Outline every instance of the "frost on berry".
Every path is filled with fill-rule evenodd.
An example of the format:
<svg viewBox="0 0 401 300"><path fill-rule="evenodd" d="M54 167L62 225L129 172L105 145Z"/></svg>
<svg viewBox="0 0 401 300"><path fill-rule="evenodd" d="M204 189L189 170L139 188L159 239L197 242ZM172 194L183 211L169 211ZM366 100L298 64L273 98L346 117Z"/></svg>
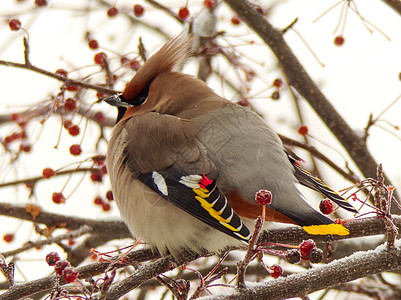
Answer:
<svg viewBox="0 0 401 300"><path fill-rule="evenodd" d="M272 198L272 194L270 191L266 190L261 190L257 192L255 196L255 201L260 205L267 205L271 204Z"/></svg>
<svg viewBox="0 0 401 300"><path fill-rule="evenodd" d="M64 269L63 274L62 272L63 277L67 283L71 283L75 281L78 277L78 271L73 267L68 267Z"/></svg>
<svg viewBox="0 0 401 300"><path fill-rule="evenodd" d="M285 258L289 263L293 264L297 263L301 260L301 256L300 252L296 249L290 249L292 250L287 250L285 257Z"/></svg>
<svg viewBox="0 0 401 300"><path fill-rule="evenodd" d="M19 31L21 28L21 22L17 19L11 19L8 24L12 32L13 31Z"/></svg>
<svg viewBox="0 0 401 300"><path fill-rule="evenodd" d="M311 263L320 263L322 261L323 257L323 251L320 249L316 248L312 248L309 254L309 259Z"/></svg>
<svg viewBox="0 0 401 300"><path fill-rule="evenodd" d="M135 16L137 17L141 17L144 13L145 10L143 6L138 4L136 4L135 6L134 4L133 11Z"/></svg>
<svg viewBox="0 0 401 300"><path fill-rule="evenodd" d="M320 211L324 214L329 214L333 213L334 209L334 205L332 201L329 199L324 199L320 202L319 207Z"/></svg>
<svg viewBox="0 0 401 300"><path fill-rule="evenodd" d="M56 274L61 276L64 270L68 267L70 267L70 263L68 261L64 260L60 260L56 262L55 267L54 266L55 272Z"/></svg>
<svg viewBox="0 0 401 300"><path fill-rule="evenodd" d="M51 252L47 254L45 259L48 265L50 266L54 266L60 259L60 258L57 252Z"/></svg>
<svg viewBox="0 0 401 300"><path fill-rule="evenodd" d="M299 248L302 259L307 260L309 259L309 255L311 250L316 247L316 245L314 241L310 239L309 240L305 240L300 244L300 248Z"/></svg>
<svg viewBox="0 0 401 300"><path fill-rule="evenodd" d="M283 270L281 266L277 265L272 265L269 272L271 277L276 278L280 277L281 275L282 277L283 271Z"/></svg>

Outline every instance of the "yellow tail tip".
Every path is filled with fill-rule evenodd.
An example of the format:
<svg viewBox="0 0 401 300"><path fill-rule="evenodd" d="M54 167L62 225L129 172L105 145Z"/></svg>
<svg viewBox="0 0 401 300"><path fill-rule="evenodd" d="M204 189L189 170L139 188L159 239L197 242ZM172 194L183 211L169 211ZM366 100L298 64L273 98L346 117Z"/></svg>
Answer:
<svg viewBox="0 0 401 300"><path fill-rule="evenodd" d="M342 236L347 235L349 234L349 230L342 225L333 223L333 224L316 225L306 226L301 227L308 233L314 235L338 235Z"/></svg>

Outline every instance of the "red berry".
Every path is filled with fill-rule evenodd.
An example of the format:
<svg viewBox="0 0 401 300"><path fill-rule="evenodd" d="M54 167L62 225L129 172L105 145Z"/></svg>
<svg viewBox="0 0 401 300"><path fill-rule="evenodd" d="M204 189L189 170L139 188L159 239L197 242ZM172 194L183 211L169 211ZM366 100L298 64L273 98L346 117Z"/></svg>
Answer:
<svg viewBox="0 0 401 300"><path fill-rule="evenodd" d="M21 22L17 19L11 19L8 24L12 32L13 31L19 31L21 28Z"/></svg>
<svg viewBox="0 0 401 300"><path fill-rule="evenodd" d="M58 69L55 73L58 75L62 76L66 78L67 78L68 74L68 72L66 70L62 69Z"/></svg>
<svg viewBox="0 0 401 300"><path fill-rule="evenodd" d="M75 144L71 146L70 146L69 150L72 155L77 156L81 154L82 150L80 146L81 145Z"/></svg>
<svg viewBox="0 0 401 300"><path fill-rule="evenodd" d="M260 190L256 193L255 197L255 201L260 205L268 205L271 203L272 199L272 194L270 191L266 190Z"/></svg>
<svg viewBox="0 0 401 300"><path fill-rule="evenodd" d="M63 193L58 193L56 192L52 194L52 201L57 204L64 203L65 203L65 199L63 195L61 194Z"/></svg>
<svg viewBox="0 0 401 300"><path fill-rule="evenodd" d="M333 213L334 209L334 205L332 201L329 199L323 199L320 203L319 207L320 211L324 214L329 214Z"/></svg>
<svg viewBox="0 0 401 300"><path fill-rule="evenodd" d="M134 14L136 17L140 17L144 14L144 10L145 11L143 6L138 4L137 4L133 7Z"/></svg>
<svg viewBox="0 0 401 300"><path fill-rule="evenodd" d="M66 86L67 91L75 92L78 91L78 86L73 85L69 84L67 84L67 88Z"/></svg>
<svg viewBox="0 0 401 300"><path fill-rule="evenodd" d="M280 93L278 91L274 91L271 96L272 99L274 100L278 100L280 97Z"/></svg>
<svg viewBox="0 0 401 300"><path fill-rule="evenodd" d="M60 258L57 252L51 252L47 254L45 259L48 265L50 266L54 266L60 259Z"/></svg>
<svg viewBox="0 0 401 300"><path fill-rule="evenodd" d="M98 44L97 40L93 39L91 39L88 41L88 45L90 49L94 50L98 48L99 47Z"/></svg>
<svg viewBox="0 0 401 300"><path fill-rule="evenodd" d="M94 204L98 205L102 205L104 203L103 199L99 196L94 199Z"/></svg>
<svg viewBox="0 0 401 300"><path fill-rule="evenodd" d="M304 125L303 125L299 127L298 132L300 135L305 136L308 134L308 127Z"/></svg>
<svg viewBox="0 0 401 300"><path fill-rule="evenodd" d="M109 17L115 17L118 13L118 9L116 7L112 7L108 9L107 14Z"/></svg>
<svg viewBox="0 0 401 300"><path fill-rule="evenodd" d="M47 0L35 0L35 5L39 7L47 5Z"/></svg>
<svg viewBox="0 0 401 300"><path fill-rule="evenodd" d="M58 275L62 275L63 271L68 267L70 267L70 263L68 261L64 260L60 260L56 262L54 269L55 269L55 273Z"/></svg>
<svg viewBox="0 0 401 300"><path fill-rule="evenodd" d="M132 59L134 60L129 61L129 67L134 70L137 71L138 71L140 67L140 62L138 60Z"/></svg>
<svg viewBox="0 0 401 300"><path fill-rule="evenodd" d="M102 175L98 172L92 172L90 176L91 180L94 182L102 182Z"/></svg>
<svg viewBox="0 0 401 300"><path fill-rule="evenodd" d="M68 126L68 131L71 136L76 136L80 133L80 129L78 125L73 125L69 127Z"/></svg>
<svg viewBox="0 0 401 300"><path fill-rule="evenodd" d="M344 44L345 40L343 36L338 36L336 37L335 37L334 41L335 45L340 46L342 46Z"/></svg>
<svg viewBox="0 0 401 300"><path fill-rule="evenodd" d="M178 16L183 20L187 19L190 13L187 7L182 7L179 9Z"/></svg>
<svg viewBox="0 0 401 300"><path fill-rule="evenodd" d="M101 112L97 112L94 114L94 118L96 122L100 124L104 122L106 118L105 117L103 113Z"/></svg>
<svg viewBox="0 0 401 300"><path fill-rule="evenodd" d="M14 114L11 114L11 120L14 121L19 121L20 120L20 116L16 113L12 113Z"/></svg>
<svg viewBox="0 0 401 300"><path fill-rule="evenodd" d="M9 234L5 234L3 237L3 240L8 243L12 242L14 239L14 234L7 233Z"/></svg>
<svg viewBox="0 0 401 300"><path fill-rule="evenodd" d="M31 147L32 146L28 145L21 144L20 147L20 151L26 152L27 153L31 151Z"/></svg>
<svg viewBox="0 0 401 300"><path fill-rule="evenodd" d="M316 246L315 242L313 240L309 239L310 240L304 240L300 245L300 252L302 259L309 258L309 256L311 249L315 248Z"/></svg>
<svg viewBox="0 0 401 300"><path fill-rule="evenodd" d="M278 78L273 81L273 86L277 88L280 88L282 86L283 82L281 79Z"/></svg>
<svg viewBox="0 0 401 300"><path fill-rule="evenodd" d="M64 128L67 129L71 126L72 126L72 121L70 120L65 120L63 123Z"/></svg>
<svg viewBox="0 0 401 300"><path fill-rule="evenodd" d="M68 245L71 246L73 246L75 244L75 240L71 239L68 240Z"/></svg>
<svg viewBox="0 0 401 300"><path fill-rule="evenodd" d="M244 98L242 98L236 103L239 105L244 107L248 107L249 106L249 102L248 99Z"/></svg>
<svg viewBox="0 0 401 300"><path fill-rule="evenodd" d="M102 205L102 210L105 211L109 211L111 208L110 204L106 202L105 201Z"/></svg>
<svg viewBox="0 0 401 300"><path fill-rule="evenodd" d="M53 169L49 168L45 168L44 170L43 168L42 174L44 178L49 178L55 175L56 173Z"/></svg>
<svg viewBox="0 0 401 300"><path fill-rule="evenodd" d="M74 111L76 107L76 100L71 98L67 98L69 99L66 99L64 104L64 108L69 111Z"/></svg>
<svg viewBox="0 0 401 300"><path fill-rule="evenodd" d="M281 266L277 265L272 265L270 268L270 272L269 272L271 277L276 278L280 277L281 275L282 277L283 271L283 270Z"/></svg>
<svg viewBox="0 0 401 300"><path fill-rule="evenodd" d="M94 57L94 61L95 63L100 65L104 65L107 58L107 56L104 52L101 52L97 53Z"/></svg>
<svg viewBox="0 0 401 300"><path fill-rule="evenodd" d="M4 142L5 144L9 144L14 141L13 137L11 136L7 136L6 138L5 136Z"/></svg>
<svg viewBox="0 0 401 300"><path fill-rule="evenodd" d="M106 194L106 198L110 201L113 201L114 199L113 192L112 191L108 191Z"/></svg>
<svg viewBox="0 0 401 300"><path fill-rule="evenodd" d="M107 95L105 93L97 92L96 95L99 100L105 98Z"/></svg>
<svg viewBox="0 0 401 300"><path fill-rule="evenodd" d="M203 3L204 7L209 8L207 9L212 9L214 6L215 5L214 0L204 0Z"/></svg>
<svg viewBox="0 0 401 300"><path fill-rule="evenodd" d="M242 22L241 21L238 16L233 16L231 19L231 23L234 25L238 25Z"/></svg>
<svg viewBox="0 0 401 300"><path fill-rule="evenodd" d="M76 269L73 267L66 267L63 271L62 273L63 277L67 283L71 283L75 281L78 277L78 273Z"/></svg>

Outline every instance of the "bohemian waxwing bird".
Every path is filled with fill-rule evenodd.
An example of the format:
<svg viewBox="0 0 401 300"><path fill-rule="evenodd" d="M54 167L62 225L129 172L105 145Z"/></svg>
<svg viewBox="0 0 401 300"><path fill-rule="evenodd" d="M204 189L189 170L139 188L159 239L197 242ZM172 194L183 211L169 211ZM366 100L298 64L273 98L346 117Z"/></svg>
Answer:
<svg viewBox="0 0 401 300"><path fill-rule="evenodd" d="M135 237L139 237L163 255L168 253L177 254L184 250L200 253L205 250L215 252L249 240L254 219L261 215L262 207L255 202L255 194L262 189L271 191L273 196L271 204L266 207L266 220L299 225L308 233L318 235L348 235L348 230L315 210L304 201L296 186L298 182L323 193L342 207L353 212L357 211L340 196L300 167L296 157L284 151L282 143L272 129L255 113L218 96L204 82L174 70L181 65L191 46L191 38L182 34L168 42L140 68L122 93L104 100L118 109L117 121L112 133L107 154L107 166L115 199L122 217Z"/></svg>

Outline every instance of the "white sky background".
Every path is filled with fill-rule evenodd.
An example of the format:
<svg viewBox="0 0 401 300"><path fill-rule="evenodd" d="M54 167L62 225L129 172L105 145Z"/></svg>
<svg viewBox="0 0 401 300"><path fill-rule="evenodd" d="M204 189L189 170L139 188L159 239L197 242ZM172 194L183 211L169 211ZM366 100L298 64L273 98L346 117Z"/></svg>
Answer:
<svg viewBox="0 0 401 300"><path fill-rule="evenodd" d="M297 35L291 30L286 33L285 39L305 68L337 110L354 130L361 130L366 126L370 113L376 116L401 94L399 74L401 70L401 36L399 32L401 17L379 0L361 0L356 2L361 15L390 37L391 42L375 29L373 33L369 33L355 14L349 10L344 36L346 41L342 47L335 46L333 32L339 20L341 4L315 23L313 21L338 1L304 0L288 0L277 6L269 20L275 27L284 28L298 17L295 28L324 64L324 68L319 64ZM32 64L53 72L61 67L71 71L74 66L90 66L81 72L85 74L98 71L99 67L93 65L93 56L96 52L89 49L83 35L83 28L88 28L111 59L114 55L107 50L115 50L121 53L132 53L131 58L136 56L138 36L142 36L146 49L150 52L162 45L165 39L140 28L132 28L124 18L108 18L104 7L92 4L100 9L87 18L82 11L86 1L50 0L49 9L43 8L31 13L33 0L18 5L12 0L0 0L0 60L23 62L22 32L10 32L7 22L8 17L18 17L29 33ZM56 117L46 122L44 127L38 123L29 125L29 136L34 145L32 153L23 155L18 163L10 167L2 152L0 158L0 183L40 175L44 167L59 168L97 153L93 146L98 136L97 126L89 126L83 145L84 154L77 158L70 155L67 150L72 143L79 143L81 136L73 138L64 130L58 150L54 149L59 133L60 119ZM33 72L0 66L0 114L19 111L46 99L58 89L61 83ZM98 186L86 181L77 190L66 205L56 205L51 202L51 194L65 184L66 176L37 184L37 201L45 210L89 217L103 217L119 216L116 207L106 214L91 203L98 192L102 195L109 189L107 185ZM257 80L252 84L251 96L263 90L282 74L272 71L276 63L270 51L243 25L234 27L229 24L232 13L224 4L218 8L219 23L217 28L239 36L241 40L256 40L258 45L250 47L242 46L237 48L244 56L242 62L254 67L264 82ZM279 133L300 139L296 132L299 126L289 93L283 91L280 100L274 102L269 99L272 89L261 94L250 102L261 111ZM395 133L396 137L377 127L370 129L371 136L368 140L369 149L378 162L382 162L385 170L396 186L401 187L399 155L401 148L400 133L381 123L386 128ZM344 153L340 146L304 101L301 108L308 114L305 123L313 136L331 145L334 151L319 143L314 145L343 168L344 160L336 151ZM0 251L14 249L29 238L32 232L31 225L0 217L0 237L9 232L16 232L20 225L25 230L18 230L15 242L6 245L0 238ZM172 37L182 29L178 23L145 4L146 11L142 20L158 24ZM23 186L18 189L0 189L0 201L25 203L27 199L27 190ZM401 102L397 103L381 118L400 127ZM345 188L350 184L325 168L325 180L336 189ZM219 94L231 100L237 96L227 88L221 89L220 81L212 80L207 83ZM201 1L188 0L192 17L202 10ZM215 61L216 65L231 79L233 72L223 61ZM0 139L15 131L15 126L0 126ZM113 117L116 112L104 104L98 104L93 109L100 110ZM182 1L161 1L176 11L186 3ZM139 1L118 0L116 6L130 8ZM196 69L191 61L184 71L195 74ZM44 257L32 250L30 254L36 260ZM245 44L236 38L229 38L231 44ZM44 273L36 272L39 276L46 275L49 270L40 266ZM96 100L94 93L87 98L88 103ZM102 143L99 153L105 153L106 145ZM265 63L264 67L257 66L250 61ZM66 191L70 191L76 186L71 182ZM123 89L125 83L120 83L115 89ZM266 6L271 2L263 1L261 6ZM77 8L76 13L71 13L71 7ZM27 262L30 267L37 264L33 262ZM46 253L54 248L46 247ZM30 273L28 279L34 279Z"/></svg>

